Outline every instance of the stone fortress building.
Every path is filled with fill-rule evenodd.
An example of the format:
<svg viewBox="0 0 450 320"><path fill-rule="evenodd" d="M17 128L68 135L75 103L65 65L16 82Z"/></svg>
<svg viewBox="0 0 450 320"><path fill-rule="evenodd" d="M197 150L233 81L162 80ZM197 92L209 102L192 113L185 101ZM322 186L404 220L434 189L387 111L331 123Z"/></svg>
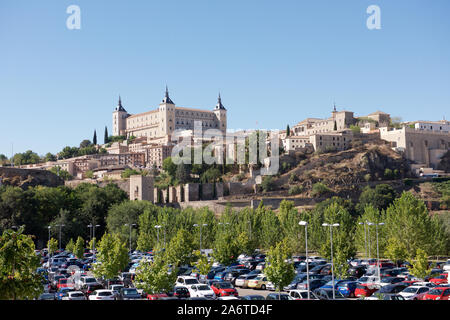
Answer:
<svg viewBox="0 0 450 320"><path fill-rule="evenodd" d="M171 136L175 130L194 130L194 121L201 121L203 129L218 129L225 135L227 128L227 111L223 105L219 93L218 102L213 110L205 110L194 108L179 107L170 99L168 90L166 86L165 96L157 109L134 115L130 114L125 110L119 96L119 102L113 113L112 119L113 131L113 136L140 137L146 137L149 139L156 139Z"/></svg>

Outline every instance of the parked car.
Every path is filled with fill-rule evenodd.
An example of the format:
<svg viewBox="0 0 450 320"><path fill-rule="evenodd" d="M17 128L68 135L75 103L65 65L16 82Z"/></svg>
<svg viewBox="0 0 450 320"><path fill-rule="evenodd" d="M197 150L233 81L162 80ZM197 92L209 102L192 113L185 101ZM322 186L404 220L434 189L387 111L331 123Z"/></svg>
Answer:
<svg viewBox="0 0 450 320"><path fill-rule="evenodd" d="M116 300L114 294L112 290L102 289L98 290L96 290L89 295L89 300Z"/></svg>
<svg viewBox="0 0 450 320"><path fill-rule="evenodd" d="M289 295L290 294L284 293L270 293L266 296L266 300L294 300L294 298Z"/></svg>
<svg viewBox="0 0 450 320"><path fill-rule="evenodd" d="M307 290L309 286L309 290L313 291L313 290L317 289L327 283L327 281L322 279L310 279L309 284L308 284L307 280L305 280L297 285L297 288L301 290Z"/></svg>
<svg viewBox="0 0 450 320"><path fill-rule="evenodd" d="M63 296L62 300L86 300L86 298L83 292L79 291L70 291L66 293L68 294L64 296Z"/></svg>
<svg viewBox="0 0 450 320"><path fill-rule="evenodd" d="M161 299L166 298L169 296L165 293L160 293L156 294L147 294L146 298L148 299L146 300L163 300Z"/></svg>
<svg viewBox="0 0 450 320"><path fill-rule="evenodd" d="M265 300L264 296L260 295L245 295L247 296L242 296L241 299L244 300Z"/></svg>
<svg viewBox="0 0 450 320"><path fill-rule="evenodd" d="M423 300L449 300L450 294L450 287L436 287L430 290L424 295Z"/></svg>
<svg viewBox="0 0 450 320"><path fill-rule="evenodd" d="M171 293L172 296L177 298L180 299L186 299L190 297L190 293L188 288L183 286L176 286Z"/></svg>
<svg viewBox="0 0 450 320"><path fill-rule="evenodd" d="M446 263L442 265L442 270L450 272L450 259L448 259Z"/></svg>
<svg viewBox="0 0 450 320"><path fill-rule="evenodd" d="M44 293L39 296L38 300L56 300L55 294L53 293Z"/></svg>
<svg viewBox="0 0 450 320"><path fill-rule="evenodd" d="M369 297L367 297L363 300L406 300L404 297L398 294L392 293L387 293L385 294L375 294Z"/></svg>
<svg viewBox="0 0 450 320"><path fill-rule="evenodd" d="M402 284L390 284L380 288L376 293L389 294L397 294L409 286Z"/></svg>
<svg viewBox="0 0 450 320"><path fill-rule="evenodd" d="M100 284L96 279L96 278L88 276L83 276L85 277L80 277L77 282L76 280L75 287L75 288L79 290L87 285L100 285Z"/></svg>
<svg viewBox="0 0 450 320"><path fill-rule="evenodd" d="M435 285L439 285L443 284L448 283L448 275L447 273L443 273L438 276L436 276L430 279L429 282L431 282L435 284Z"/></svg>
<svg viewBox="0 0 450 320"><path fill-rule="evenodd" d="M346 297L355 297L355 291L359 283L356 281L347 281L340 283L337 287L338 291L339 291Z"/></svg>
<svg viewBox="0 0 450 320"><path fill-rule="evenodd" d="M124 286L120 284L115 284L110 286L110 290L112 290L116 298L119 296L120 292L121 289L125 287Z"/></svg>
<svg viewBox="0 0 450 320"><path fill-rule="evenodd" d="M194 285L200 284L197 278L196 277L186 276L179 276L176 281L177 285L183 285L188 287Z"/></svg>
<svg viewBox="0 0 450 320"><path fill-rule="evenodd" d="M71 291L74 291L74 288L72 287L64 287L60 289L55 293L55 296L56 300L62 300L63 298L63 297L67 296L67 293Z"/></svg>
<svg viewBox="0 0 450 320"><path fill-rule="evenodd" d="M327 289L320 289L320 288L313 291L315 294L320 300L346 300L346 299L343 294L339 291L338 290L334 290L334 292L335 298L333 299L333 291L331 288Z"/></svg>
<svg viewBox="0 0 450 320"><path fill-rule="evenodd" d="M117 300L141 300L142 296L138 292L136 288L121 288L119 294L117 298Z"/></svg>
<svg viewBox="0 0 450 320"><path fill-rule="evenodd" d="M360 283L356 285L355 293L354 293L356 297L368 297L370 296L379 289L379 287L366 283Z"/></svg>
<svg viewBox="0 0 450 320"><path fill-rule="evenodd" d="M254 289L259 289L266 290L268 281L267 277L263 275L261 275L253 279L249 280L248 283L248 287Z"/></svg>
<svg viewBox="0 0 450 320"><path fill-rule="evenodd" d="M217 297L234 295L232 296L238 296L238 292L230 282L215 282L211 287Z"/></svg>
<svg viewBox="0 0 450 320"><path fill-rule="evenodd" d="M412 286L406 287L405 289L398 293L398 294L402 296L407 300L418 300L417 297L420 294L428 292L430 289L430 287L424 286L418 286L414 285Z"/></svg>
<svg viewBox="0 0 450 320"><path fill-rule="evenodd" d="M248 281L249 281L258 277L261 274L248 274L250 273L241 275L237 278L236 279L234 284L236 287L247 288L248 286Z"/></svg>
<svg viewBox="0 0 450 320"><path fill-rule="evenodd" d="M384 277L386 278L381 278L381 282L380 280L379 284L382 288L383 287L388 285L395 284L405 281L405 279L404 278L396 277Z"/></svg>
<svg viewBox="0 0 450 320"><path fill-rule="evenodd" d="M193 285L189 287L188 286L189 293L191 297L204 297L213 299L217 297L216 296L214 290L209 286L205 284L199 284L197 285Z"/></svg>
<svg viewBox="0 0 450 320"><path fill-rule="evenodd" d="M294 300L308 300L308 290L289 290L288 293ZM314 292L310 292L310 300L319 300L319 299Z"/></svg>
<svg viewBox="0 0 450 320"><path fill-rule="evenodd" d="M102 289L103 288L100 284L96 283L97 284L86 284L82 287L80 291L81 291L87 296L88 296L96 290Z"/></svg>
<svg viewBox="0 0 450 320"><path fill-rule="evenodd" d="M352 276L359 278L363 276L365 274L366 270L366 266L362 265L358 265L349 268L348 273L351 277Z"/></svg>

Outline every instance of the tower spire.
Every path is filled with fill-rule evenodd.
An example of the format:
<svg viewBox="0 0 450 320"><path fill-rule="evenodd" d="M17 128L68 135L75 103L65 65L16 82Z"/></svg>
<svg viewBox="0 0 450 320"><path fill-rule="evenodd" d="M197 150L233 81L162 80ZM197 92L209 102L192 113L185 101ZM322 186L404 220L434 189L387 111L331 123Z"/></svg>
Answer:
<svg viewBox="0 0 450 320"><path fill-rule="evenodd" d="M170 99L169 95L168 86L166 85L165 97L164 98L162 101L163 103L172 104L174 105L173 101Z"/></svg>

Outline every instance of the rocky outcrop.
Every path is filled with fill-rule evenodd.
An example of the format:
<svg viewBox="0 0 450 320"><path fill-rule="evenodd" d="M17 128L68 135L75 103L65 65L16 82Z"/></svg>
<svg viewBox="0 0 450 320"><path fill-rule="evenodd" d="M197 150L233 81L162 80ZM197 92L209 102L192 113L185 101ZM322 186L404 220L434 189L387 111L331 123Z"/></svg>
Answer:
<svg viewBox="0 0 450 320"><path fill-rule="evenodd" d="M19 187L25 190L30 186L36 186L40 185L50 187L56 187L64 184L64 180L59 177L53 173L47 170L29 169L24 169L5 167L0 167L0 184Z"/></svg>

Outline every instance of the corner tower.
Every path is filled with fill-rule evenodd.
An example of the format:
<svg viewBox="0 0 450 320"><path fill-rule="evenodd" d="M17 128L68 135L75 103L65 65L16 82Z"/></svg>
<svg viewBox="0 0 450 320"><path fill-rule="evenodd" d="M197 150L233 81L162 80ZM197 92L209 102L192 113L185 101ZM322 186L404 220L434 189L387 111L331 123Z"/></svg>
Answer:
<svg viewBox="0 0 450 320"><path fill-rule="evenodd" d="M227 111L225 107L223 105L221 99L220 93L219 92L218 101L218 102L213 111L215 114L219 124L219 129L223 132L221 133L226 134L227 126Z"/></svg>
<svg viewBox="0 0 450 320"><path fill-rule="evenodd" d="M126 119L129 115L125 109L123 107L121 102L121 98L119 95L119 99L118 104L113 112L113 136L126 135Z"/></svg>

